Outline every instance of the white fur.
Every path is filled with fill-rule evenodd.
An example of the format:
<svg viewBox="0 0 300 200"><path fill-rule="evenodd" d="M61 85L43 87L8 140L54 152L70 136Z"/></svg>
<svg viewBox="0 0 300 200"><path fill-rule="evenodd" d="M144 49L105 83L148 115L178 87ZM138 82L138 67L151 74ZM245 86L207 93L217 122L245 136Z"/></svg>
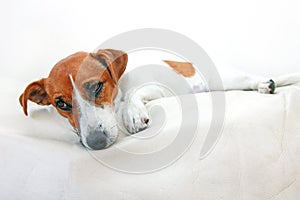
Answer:
<svg viewBox="0 0 300 200"><path fill-rule="evenodd" d="M78 90L70 74L70 79L72 83L74 91L74 96L73 98L76 102L79 107L79 114L80 135L82 143L87 147L90 148L87 143L86 140L91 129L96 129L101 131L105 131L107 134L106 142L107 142L106 148L107 147L114 143L118 136L118 132L117 123L113 108L107 105L102 108L83 99Z"/></svg>
<svg viewBox="0 0 300 200"><path fill-rule="evenodd" d="M255 90L261 93L270 93L269 86L267 83L270 79L239 72L236 70L232 69L224 73L220 72L221 80L222 78L223 83L222 87L216 85L212 79L205 80L201 74L196 70L196 74L191 77L185 78L190 87L192 92L195 93L211 91L236 90ZM168 91L158 85L147 86L138 88L134 88L127 91L125 97L125 102L124 106L122 110L123 122L124 125L131 134L135 133L148 127L146 123L141 123L142 118L149 117L145 105L149 101L164 97L169 95ZM275 82L276 87L293 84L300 81L300 73L298 73L272 78ZM169 66L162 62L163 63L159 63L171 69ZM122 84L130 84L123 81ZM178 76L182 76L180 74L176 73ZM131 81L129 78L125 81Z"/></svg>
<svg viewBox="0 0 300 200"><path fill-rule="evenodd" d="M124 98L124 102L122 105L122 111L121 109L122 115L123 123L125 127L131 134L136 133L147 128L148 124L144 122L144 118L149 120L149 115L147 110L145 106L146 103L152 100L160 98L167 96L166 95L162 88L158 85L152 84L149 85L146 85L141 87L135 88L133 88L127 92Z"/></svg>

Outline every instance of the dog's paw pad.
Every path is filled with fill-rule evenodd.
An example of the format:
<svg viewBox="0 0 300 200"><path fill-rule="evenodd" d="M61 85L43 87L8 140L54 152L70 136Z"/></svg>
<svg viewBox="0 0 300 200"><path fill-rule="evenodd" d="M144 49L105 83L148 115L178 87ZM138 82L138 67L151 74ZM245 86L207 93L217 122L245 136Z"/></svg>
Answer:
<svg viewBox="0 0 300 200"><path fill-rule="evenodd" d="M268 81L259 83L258 87L258 91L259 93L268 94L274 94L275 90L275 82L271 79Z"/></svg>

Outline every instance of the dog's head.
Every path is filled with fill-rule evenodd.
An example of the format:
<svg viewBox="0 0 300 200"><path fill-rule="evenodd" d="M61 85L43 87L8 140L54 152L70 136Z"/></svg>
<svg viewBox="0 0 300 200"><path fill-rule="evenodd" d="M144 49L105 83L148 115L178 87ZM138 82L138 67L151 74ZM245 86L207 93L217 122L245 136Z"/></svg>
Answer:
<svg viewBox="0 0 300 200"><path fill-rule="evenodd" d="M66 117L81 137L83 145L91 149L102 149L107 147L113 143L117 137L117 130L116 121L113 108L114 104L114 100L118 92L118 81L125 70L127 63L127 54L119 50L105 49L94 53L78 52L62 60L55 65L51 71L48 77L31 83L27 87L19 99L24 112L27 116L27 101L29 100L41 105L48 105L52 104L62 116Z"/></svg>

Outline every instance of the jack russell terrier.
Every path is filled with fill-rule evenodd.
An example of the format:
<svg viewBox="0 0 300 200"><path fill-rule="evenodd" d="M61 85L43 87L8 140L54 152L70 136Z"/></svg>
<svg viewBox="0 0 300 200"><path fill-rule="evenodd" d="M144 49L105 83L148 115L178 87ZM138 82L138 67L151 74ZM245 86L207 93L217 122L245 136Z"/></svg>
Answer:
<svg viewBox="0 0 300 200"><path fill-rule="evenodd" d="M56 64L51 71L48 77L31 83L26 88L19 100L25 114L28 115L27 108L27 101L29 100L40 105L53 105L62 116L67 118L80 137L83 145L90 149L97 150L106 148L116 141L118 134L117 120L116 113L122 103L123 107L121 114L124 127L132 134L136 133L147 128L150 120L145 104L148 101L164 97L166 93L163 88L158 85L151 85L140 88L136 90L132 89L121 92L118 86L119 81L126 68L128 56L125 52L111 49L99 50L95 53L79 52L69 56ZM224 88L210 88L210 90L256 90L262 93L274 93L275 87L293 84L300 80L300 74L292 74L265 81L261 81L254 77L250 76L240 77L224 83ZM191 63L186 62L164 61L165 65L176 72L177 76L183 76L187 81L191 88L191 92L197 93L209 91L207 86Z"/></svg>

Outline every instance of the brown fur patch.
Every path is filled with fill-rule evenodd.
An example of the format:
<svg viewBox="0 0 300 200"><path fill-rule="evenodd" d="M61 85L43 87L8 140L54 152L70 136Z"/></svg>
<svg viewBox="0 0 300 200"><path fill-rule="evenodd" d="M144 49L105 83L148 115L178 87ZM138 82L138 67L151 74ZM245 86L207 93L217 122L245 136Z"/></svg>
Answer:
<svg viewBox="0 0 300 200"><path fill-rule="evenodd" d="M193 77L191 76L195 75L195 69L192 64L193 63L187 62L181 62L165 60L163 61L166 63L178 73L184 76L185 77Z"/></svg>

